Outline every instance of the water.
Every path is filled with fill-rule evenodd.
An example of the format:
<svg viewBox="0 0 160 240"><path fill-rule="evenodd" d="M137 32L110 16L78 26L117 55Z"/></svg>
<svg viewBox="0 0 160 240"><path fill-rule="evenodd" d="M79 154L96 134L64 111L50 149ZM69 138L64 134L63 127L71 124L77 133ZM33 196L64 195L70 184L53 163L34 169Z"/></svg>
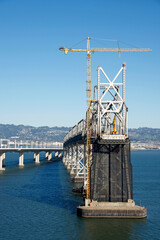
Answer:
<svg viewBox="0 0 160 240"><path fill-rule="evenodd" d="M83 202L82 197L72 195L71 188L76 185L69 182L69 175L61 162L57 161L50 163L41 159L41 165L36 166L33 160L33 154L25 154L25 168L20 168L17 166L18 162L18 155L14 153L7 154L6 165L6 171L0 174L0 239L7 240L25 240L32 239L37 240L42 239L46 240L65 239L87 239L100 240L104 239L111 240L117 239L128 240L134 239L141 240L156 240L160 239L160 225L159 221L160 209L159 198L160 200L160 151L138 151L132 153L134 192L134 199L136 203L146 206L148 211L148 215L147 219L84 219L76 216L76 207ZM44 160L44 153L40 157Z"/></svg>

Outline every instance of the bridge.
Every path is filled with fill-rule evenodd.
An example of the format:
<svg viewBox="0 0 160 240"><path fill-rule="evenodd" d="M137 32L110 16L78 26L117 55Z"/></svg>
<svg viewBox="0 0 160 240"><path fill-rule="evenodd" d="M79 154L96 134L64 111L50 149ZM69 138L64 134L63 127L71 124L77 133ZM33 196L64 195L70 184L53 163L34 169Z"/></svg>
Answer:
<svg viewBox="0 0 160 240"><path fill-rule="evenodd" d="M102 67L98 67L97 72L97 85L94 86L94 98L90 102L90 119L89 123L90 145L89 151L91 163L88 169L87 154L87 140L88 142L87 118L82 120L70 130L64 138L64 145L48 146L44 143L35 145L33 142L18 142L16 140L0 140L0 170L5 170L5 154L8 152L15 152L19 153L19 166L24 167L24 153L33 151L35 164L39 164L40 160L39 156L41 151L45 152L45 158L51 161L53 151L56 157L61 158L63 155L63 163L70 173L72 182L83 182L83 193L89 193L90 199L86 195L84 206L77 206L77 215L84 217L100 217L133 218L143 218L147 216L147 210L143 207L135 205L133 198L132 173L132 168L130 156L130 141L128 137L128 108L125 102L125 77L126 65L124 62L122 66L112 81L105 72Z"/></svg>
<svg viewBox="0 0 160 240"><path fill-rule="evenodd" d="M146 208L135 205L133 198L132 175L132 168L130 156L130 141L128 137L128 109L125 102L125 78L126 64L124 63L116 75L111 81L101 66L97 68L97 84L94 88L94 97L90 104L90 128L91 146L90 151L91 159L90 172L88 172L87 163L87 120L83 119L68 132L64 139L63 162L70 173L72 182L83 182L84 189L89 190L90 200L86 196L84 206L77 207L77 215L84 217L103 217L136 218L143 218L147 216ZM89 182L88 184L87 178L89 178Z"/></svg>
<svg viewBox="0 0 160 240"><path fill-rule="evenodd" d="M53 160L52 159L52 155L54 152L54 156L58 158L62 158L63 152L63 145L49 146L45 146L48 144L36 145L31 144L25 145L26 143L27 142L23 143L22 140L20 145L15 142L12 142L12 144L8 144L11 142L9 140L5 142L9 143L7 144L3 145L1 140L0 151L0 171L6 170L5 169L5 157L6 153L11 152L15 152L19 153L19 167L23 167L24 165L24 153L30 152L34 153L34 158L35 164L39 164L40 162L40 152L45 152L45 158L49 161Z"/></svg>

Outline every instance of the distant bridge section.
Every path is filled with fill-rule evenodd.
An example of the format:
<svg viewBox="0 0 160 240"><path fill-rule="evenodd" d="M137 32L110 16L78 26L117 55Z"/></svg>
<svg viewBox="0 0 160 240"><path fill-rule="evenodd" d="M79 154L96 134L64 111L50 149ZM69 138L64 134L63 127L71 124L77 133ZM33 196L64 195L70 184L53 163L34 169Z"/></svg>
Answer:
<svg viewBox="0 0 160 240"><path fill-rule="evenodd" d="M2 144L0 147L0 171L5 170L5 154L8 152L15 152L19 153L19 166L22 167L24 166L24 153L29 152L33 152L34 154L34 160L36 164L39 164L40 162L40 152L45 152L45 158L49 161L53 160L52 159L52 153L54 152L55 157L61 158L63 153L63 145L48 147L42 147L38 145L38 146L35 145L34 147L30 145L29 147L27 146L23 147L23 142L21 146L18 146L13 144L11 148L10 145L5 145L5 148Z"/></svg>

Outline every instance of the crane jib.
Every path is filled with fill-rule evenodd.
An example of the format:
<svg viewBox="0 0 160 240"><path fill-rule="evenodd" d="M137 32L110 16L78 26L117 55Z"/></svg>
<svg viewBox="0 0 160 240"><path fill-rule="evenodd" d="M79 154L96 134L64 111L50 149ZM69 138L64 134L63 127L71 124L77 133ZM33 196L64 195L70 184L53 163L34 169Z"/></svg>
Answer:
<svg viewBox="0 0 160 240"><path fill-rule="evenodd" d="M119 53L124 52L152 52L152 50L148 48L91 48L90 50L86 49L78 49L66 48L62 47L58 49L61 51L64 51L67 55L68 51L77 52L88 52L86 51L93 52L121 52Z"/></svg>

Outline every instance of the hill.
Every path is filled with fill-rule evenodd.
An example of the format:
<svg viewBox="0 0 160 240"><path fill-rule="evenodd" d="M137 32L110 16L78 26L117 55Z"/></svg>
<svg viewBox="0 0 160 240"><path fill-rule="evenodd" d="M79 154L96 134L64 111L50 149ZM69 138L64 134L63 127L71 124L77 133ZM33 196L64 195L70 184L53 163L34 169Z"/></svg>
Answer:
<svg viewBox="0 0 160 240"><path fill-rule="evenodd" d="M49 126L37 127L30 126L18 125L0 124L0 139L9 139L15 137L19 137L20 140L24 140L41 141L47 142L54 141L62 142L64 137L69 130L71 128L63 127L47 127Z"/></svg>
<svg viewBox="0 0 160 240"><path fill-rule="evenodd" d="M129 129L129 138L133 141L137 141L149 143L147 142L160 142L160 129L158 128L152 128L142 127L144 128L133 129Z"/></svg>
<svg viewBox="0 0 160 240"><path fill-rule="evenodd" d="M47 127L49 126L37 127L20 125L6 124L0 124L0 139L9 139L12 137L17 137L21 140L25 140L40 141L48 142L52 141L63 142L64 137L66 134L70 129L69 127ZM144 128L133 129L129 129L129 137L132 141L149 142L160 142L160 130L159 128L153 129L155 128L148 128L144 127Z"/></svg>

